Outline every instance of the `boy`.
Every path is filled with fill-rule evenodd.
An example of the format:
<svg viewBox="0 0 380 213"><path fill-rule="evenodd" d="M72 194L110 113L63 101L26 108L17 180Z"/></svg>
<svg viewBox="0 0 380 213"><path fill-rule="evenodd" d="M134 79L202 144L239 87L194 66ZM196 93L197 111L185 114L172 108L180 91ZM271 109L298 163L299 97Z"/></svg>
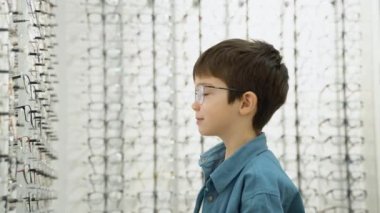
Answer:
<svg viewBox="0 0 380 213"><path fill-rule="evenodd" d="M194 66L193 75L195 86L195 100L192 107L196 115L197 125L200 133L205 136L218 136L224 141L201 155L200 164L203 170L205 183L198 195L194 212L199 212L201 208L203 213L235 213L242 212L265 213L269 212L278 213L284 212L295 213L304 213L304 208L300 193L281 167L277 159L267 147L265 134L261 131L274 113L285 102L288 90L288 74L286 66L282 62L282 58L277 50L271 45L262 41L247 41L239 39L229 39L221 42L210 48L200 56Z"/></svg>

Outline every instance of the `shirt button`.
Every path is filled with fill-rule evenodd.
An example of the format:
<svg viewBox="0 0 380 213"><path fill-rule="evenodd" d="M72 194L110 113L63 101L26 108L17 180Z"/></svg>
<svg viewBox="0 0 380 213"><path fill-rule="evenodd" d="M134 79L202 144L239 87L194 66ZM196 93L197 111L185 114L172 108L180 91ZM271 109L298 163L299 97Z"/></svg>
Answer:
<svg viewBox="0 0 380 213"><path fill-rule="evenodd" d="M209 202L212 202L213 200L213 196L208 196L208 198L207 198Z"/></svg>

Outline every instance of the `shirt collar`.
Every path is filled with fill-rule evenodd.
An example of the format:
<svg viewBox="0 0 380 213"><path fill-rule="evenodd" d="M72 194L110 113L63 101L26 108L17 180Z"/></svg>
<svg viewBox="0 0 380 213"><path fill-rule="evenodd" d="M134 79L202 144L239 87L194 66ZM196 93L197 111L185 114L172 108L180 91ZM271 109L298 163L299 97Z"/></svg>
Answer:
<svg viewBox="0 0 380 213"><path fill-rule="evenodd" d="M250 141L239 149L231 156L228 159L224 160L225 154L226 149L224 144L220 143L201 155L201 158L199 164L202 167L206 180L210 177L214 185L217 192L220 193L236 176L244 167L248 161L256 156L262 152L268 150L266 142L266 137L264 133L262 133Z"/></svg>
<svg viewBox="0 0 380 213"><path fill-rule="evenodd" d="M224 160L225 152L226 149L224 143L220 143L218 144L202 154L201 154L199 162L199 164L203 171L205 180L207 180L209 177L212 171Z"/></svg>

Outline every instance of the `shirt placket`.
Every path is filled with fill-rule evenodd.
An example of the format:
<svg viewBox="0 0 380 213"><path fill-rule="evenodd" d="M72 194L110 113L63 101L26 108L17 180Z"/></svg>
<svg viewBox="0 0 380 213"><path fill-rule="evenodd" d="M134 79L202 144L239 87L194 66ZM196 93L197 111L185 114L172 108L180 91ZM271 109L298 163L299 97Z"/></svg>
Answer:
<svg viewBox="0 0 380 213"><path fill-rule="evenodd" d="M206 183L204 187L204 192L203 207L202 212L212 212L213 208L213 204L217 197L217 193L213 184L210 178Z"/></svg>

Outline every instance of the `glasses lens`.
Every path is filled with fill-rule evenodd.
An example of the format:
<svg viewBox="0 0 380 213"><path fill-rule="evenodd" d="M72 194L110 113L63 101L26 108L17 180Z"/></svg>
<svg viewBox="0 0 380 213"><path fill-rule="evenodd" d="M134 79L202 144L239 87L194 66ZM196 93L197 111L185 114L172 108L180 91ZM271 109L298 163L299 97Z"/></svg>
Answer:
<svg viewBox="0 0 380 213"><path fill-rule="evenodd" d="M200 85L196 87L195 92L195 100L196 102L201 104L203 102L203 98L204 88L202 85Z"/></svg>

